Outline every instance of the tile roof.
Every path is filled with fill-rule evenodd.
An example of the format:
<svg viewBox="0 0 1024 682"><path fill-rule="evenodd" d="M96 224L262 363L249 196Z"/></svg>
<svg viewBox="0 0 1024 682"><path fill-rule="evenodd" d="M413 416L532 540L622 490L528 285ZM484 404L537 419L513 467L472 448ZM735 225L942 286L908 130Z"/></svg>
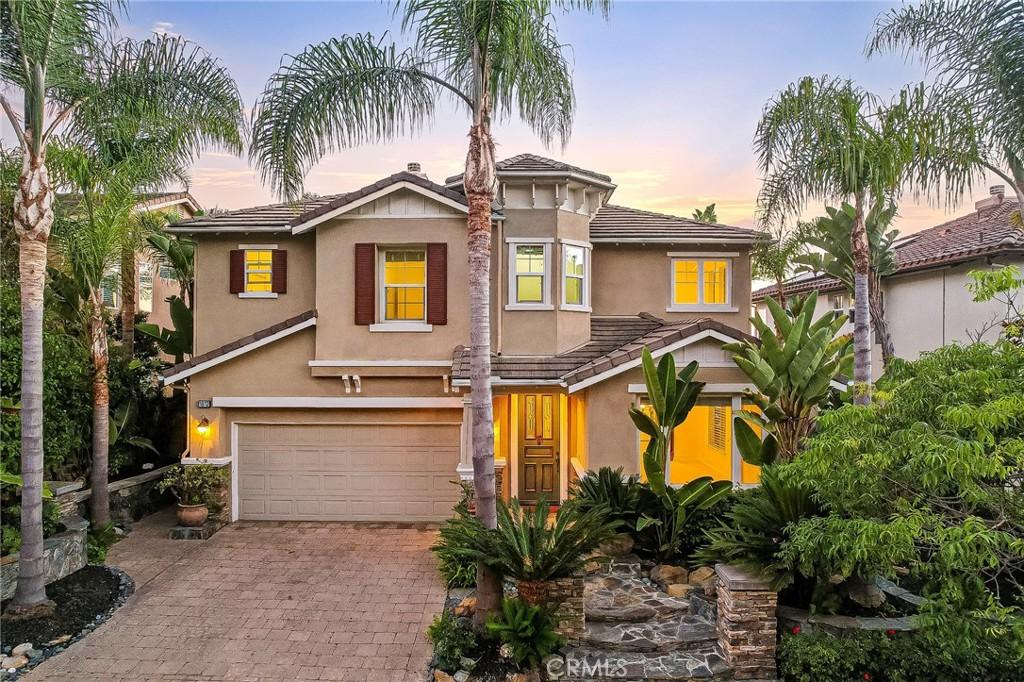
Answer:
<svg viewBox="0 0 1024 682"><path fill-rule="evenodd" d="M591 341L566 353L550 356L500 356L492 354L492 376L507 380L561 380L570 386L640 356L641 349L645 346L655 350L711 328L737 339L753 337L718 322L703 318L671 323L645 313L634 316L591 316ZM455 379L468 379L470 370L469 351L460 345L454 353L452 375Z"/></svg>
<svg viewBox="0 0 1024 682"><path fill-rule="evenodd" d="M927 229L901 237L895 246L896 272L903 273L972 260L979 257L1012 253L1024 253L1024 229L1011 222L1011 215L1018 210L1018 202L1005 200L996 206L984 208ZM814 277L789 280L784 289L785 295L807 292L812 290L831 291L843 289L844 285L836 279L823 275ZM753 300L758 301L776 293L777 286L772 285L753 292Z"/></svg>
<svg viewBox="0 0 1024 682"><path fill-rule="evenodd" d="M657 242L670 242L674 240L717 242L751 243L766 238L766 234L751 229L726 225L708 223L681 217L608 204L602 207L590 223L590 236L592 241L612 242L626 240L633 242L647 240Z"/></svg>
<svg viewBox="0 0 1024 682"><path fill-rule="evenodd" d="M174 192L152 192L139 194L136 207L142 209L156 205L171 202L188 202L199 209L200 205L188 191L176 191ZM66 208L75 209L82 200L82 195L78 193L57 193L57 201Z"/></svg>
<svg viewBox="0 0 1024 682"><path fill-rule="evenodd" d="M610 176L530 153L525 153L496 162L497 171L528 172L563 172L588 177L608 184L612 182ZM462 182L463 173L447 177L444 184L449 185Z"/></svg>
<svg viewBox="0 0 1024 682"><path fill-rule="evenodd" d="M310 319L318 317L315 309L311 309L270 326L234 340L217 348L211 350L168 368L162 372L162 377L170 377L218 358L226 354L286 330Z"/></svg>
<svg viewBox="0 0 1024 682"><path fill-rule="evenodd" d="M287 202L206 215L175 223L170 228L179 232L256 229L285 231L400 182L409 182L465 206L467 202L465 195L433 182L419 175L402 171L352 192L302 199L292 202Z"/></svg>

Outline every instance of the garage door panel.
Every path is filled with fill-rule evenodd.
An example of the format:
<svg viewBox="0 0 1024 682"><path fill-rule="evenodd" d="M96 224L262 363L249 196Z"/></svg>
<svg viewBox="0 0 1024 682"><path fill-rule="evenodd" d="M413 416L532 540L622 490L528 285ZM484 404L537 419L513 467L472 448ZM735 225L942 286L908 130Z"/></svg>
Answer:
<svg viewBox="0 0 1024 682"><path fill-rule="evenodd" d="M305 425L240 425L237 448L239 459L239 512L242 519L390 520L395 521L440 520L449 517L459 491L451 484L459 458L459 427L455 425L364 424L354 425Z"/></svg>

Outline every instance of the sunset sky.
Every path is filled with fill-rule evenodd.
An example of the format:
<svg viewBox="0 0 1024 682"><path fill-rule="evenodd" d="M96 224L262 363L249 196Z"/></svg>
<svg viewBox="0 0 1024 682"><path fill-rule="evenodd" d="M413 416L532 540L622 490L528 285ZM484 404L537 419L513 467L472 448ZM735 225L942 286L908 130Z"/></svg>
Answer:
<svg viewBox="0 0 1024 682"><path fill-rule="evenodd" d="M903 85L926 77L920 66L895 55L865 59L864 44L875 17L891 5L882 3L778 2L619 2L607 22L598 16L568 15L558 19L559 34L572 48L578 109L572 138L566 148L545 149L527 128L511 120L496 125L499 159L529 150L611 175L617 186L612 202L655 211L688 215L696 207L717 202L719 221L752 227L760 180L752 147L753 132L765 102L777 91L804 74L848 76L880 96L889 97ZM137 38L158 30L182 35L206 47L230 68L250 106L285 53L298 53L305 45L345 33L394 31L394 38L402 41L389 4L345 2L132 2L119 30ZM403 168L408 161L418 161L435 181L462 169L467 121L464 112L443 107L433 127L418 138L349 150L326 158L307 176L307 190L324 194L355 189ZM191 191L205 207L240 208L276 200L245 161L220 152L207 152L194 169ZM913 231L938 223L947 215L942 206L917 205L907 198L901 205L900 230ZM988 182L982 182L953 214L971 210L973 200L986 196ZM807 216L817 215L821 207L810 207Z"/></svg>

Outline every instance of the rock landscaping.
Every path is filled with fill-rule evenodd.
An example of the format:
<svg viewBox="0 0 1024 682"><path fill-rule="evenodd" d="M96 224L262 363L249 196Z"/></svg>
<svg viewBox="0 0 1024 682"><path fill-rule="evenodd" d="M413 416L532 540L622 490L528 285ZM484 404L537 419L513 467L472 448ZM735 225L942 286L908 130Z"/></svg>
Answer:
<svg viewBox="0 0 1024 682"><path fill-rule="evenodd" d="M59 653L106 621L124 603L134 590L134 582L126 573L114 567L89 565L47 586L47 595L56 605L53 615L47 618L37 618L29 620L3 619L0 645L3 655L0 665L2 679L14 679L23 672L34 667L49 657Z"/></svg>

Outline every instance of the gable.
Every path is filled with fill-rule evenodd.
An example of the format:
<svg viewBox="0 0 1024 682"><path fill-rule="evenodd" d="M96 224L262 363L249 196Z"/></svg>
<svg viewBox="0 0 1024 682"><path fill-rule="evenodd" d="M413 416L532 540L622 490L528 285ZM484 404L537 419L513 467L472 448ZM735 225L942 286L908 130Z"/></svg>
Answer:
<svg viewBox="0 0 1024 682"><path fill-rule="evenodd" d="M399 219L408 218L440 218L458 216L462 213L435 197L419 193L407 188L403 188L377 198L344 215L344 219L377 218Z"/></svg>

